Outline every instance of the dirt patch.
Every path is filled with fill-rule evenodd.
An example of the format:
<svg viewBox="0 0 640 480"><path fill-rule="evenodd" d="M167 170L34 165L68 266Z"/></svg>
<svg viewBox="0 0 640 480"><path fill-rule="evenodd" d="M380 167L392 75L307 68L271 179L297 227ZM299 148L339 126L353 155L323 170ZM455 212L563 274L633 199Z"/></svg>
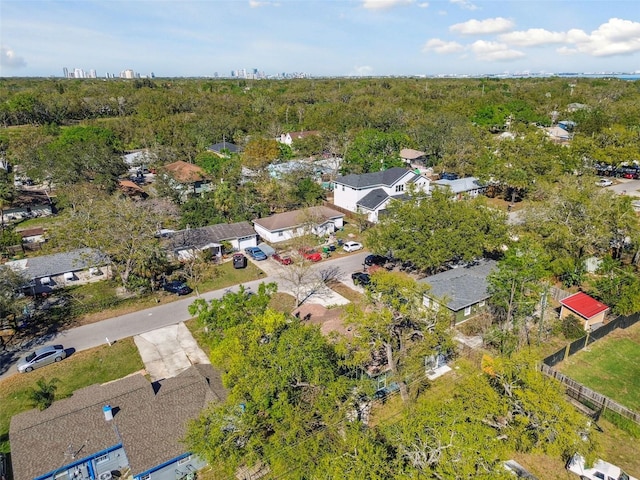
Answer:
<svg viewBox="0 0 640 480"><path fill-rule="evenodd" d="M333 331L342 335L350 335L350 330L344 326L342 318L343 308L333 308L329 309L321 305L315 304L303 304L292 313L297 316L304 322L309 324L320 325L321 333L326 336Z"/></svg>

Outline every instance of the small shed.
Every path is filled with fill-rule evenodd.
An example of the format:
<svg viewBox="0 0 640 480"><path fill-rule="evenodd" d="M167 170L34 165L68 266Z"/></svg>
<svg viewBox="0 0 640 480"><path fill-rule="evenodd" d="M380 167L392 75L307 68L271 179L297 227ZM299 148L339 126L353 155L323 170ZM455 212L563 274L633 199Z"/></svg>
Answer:
<svg viewBox="0 0 640 480"><path fill-rule="evenodd" d="M584 322L584 330L591 330L603 324L609 307L583 292L578 292L562 300L561 303L560 319L564 319L570 315L574 315Z"/></svg>

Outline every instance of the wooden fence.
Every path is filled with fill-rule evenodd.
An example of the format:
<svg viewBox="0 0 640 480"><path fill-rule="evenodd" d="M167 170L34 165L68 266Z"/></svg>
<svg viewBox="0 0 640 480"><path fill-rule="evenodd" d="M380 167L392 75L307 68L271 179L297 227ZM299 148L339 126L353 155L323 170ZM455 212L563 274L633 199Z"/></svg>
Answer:
<svg viewBox="0 0 640 480"><path fill-rule="evenodd" d="M543 363L540 370L546 375L554 378L561 382L566 388L567 395L572 398L583 404L587 403L592 409L599 410L608 409L640 425L640 414L629 409L621 405L598 392L594 391L546 365Z"/></svg>

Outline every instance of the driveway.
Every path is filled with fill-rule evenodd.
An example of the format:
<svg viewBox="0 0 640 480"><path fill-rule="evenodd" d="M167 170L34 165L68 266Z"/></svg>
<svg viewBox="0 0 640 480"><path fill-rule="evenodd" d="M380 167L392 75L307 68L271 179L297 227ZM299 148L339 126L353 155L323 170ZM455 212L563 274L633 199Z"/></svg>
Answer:
<svg viewBox="0 0 640 480"><path fill-rule="evenodd" d="M194 364L210 364L209 359L199 346L183 322L150 331L134 336L134 341L145 365L145 369L153 381L174 377Z"/></svg>
<svg viewBox="0 0 640 480"><path fill-rule="evenodd" d="M621 178L615 178L614 181L614 185L605 188L614 192L618 194L631 196L632 197L640 197L640 180L629 179Z"/></svg>

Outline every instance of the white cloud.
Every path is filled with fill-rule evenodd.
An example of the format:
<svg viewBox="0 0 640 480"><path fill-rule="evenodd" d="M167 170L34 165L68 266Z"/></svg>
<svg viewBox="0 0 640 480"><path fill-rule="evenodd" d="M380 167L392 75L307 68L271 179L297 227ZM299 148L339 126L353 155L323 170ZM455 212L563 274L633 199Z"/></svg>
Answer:
<svg viewBox="0 0 640 480"><path fill-rule="evenodd" d="M353 76L370 76L373 72L373 68L370 66L365 66L355 66L352 71L350 75Z"/></svg>
<svg viewBox="0 0 640 480"><path fill-rule="evenodd" d="M414 3L414 0L363 0L362 6L366 9L375 10L379 10L391 8L397 6L407 5Z"/></svg>
<svg viewBox="0 0 640 480"><path fill-rule="evenodd" d="M568 38L570 42L575 44L576 48L583 53L598 57L602 57L629 54L640 51L640 22L637 22L615 18L611 18L608 22L601 25L589 35L586 34L580 30L572 30L568 32Z"/></svg>
<svg viewBox="0 0 640 480"><path fill-rule="evenodd" d="M478 7L469 0L450 0L450 3L460 6L460 8L468 10L476 10L480 7Z"/></svg>
<svg viewBox="0 0 640 480"><path fill-rule="evenodd" d="M249 0L249 6L252 8L258 8L262 7L273 6L277 7L281 5L280 4L276 2L265 1L253 0Z"/></svg>
<svg viewBox="0 0 640 480"><path fill-rule="evenodd" d="M417 6L420 8L425 8L429 7L429 3L427 2L422 2L417 4Z"/></svg>
<svg viewBox="0 0 640 480"><path fill-rule="evenodd" d="M470 49L475 53L477 59L484 61L503 61L514 60L526 56L523 52L511 49L506 44L497 42L479 40L470 45Z"/></svg>
<svg viewBox="0 0 640 480"><path fill-rule="evenodd" d="M459 52L464 50L464 46L456 42L452 41L448 42L440 39L431 39L427 41L423 47L423 51L434 51L440 54L447 54Z"/></svg>
<svg viewBox="0 0 640 480"><path fill-rule="evenodd" d="M560 32L553 32L543 29L535 28L524 31L517 31L499 35L499 40L508 44L527 47L559 43L563 43L567 37L566 33Z"/></svg>
<svg viewBox="0 0 640 480"><path fill-rule="evenodd" d="M483 20L477 20L473 19L466 22L455 24L449 27L449 31L465 35L490 34L502 33L511 30L514 26L513 21L501 17L492 18Z"/></svg>
<svg viewBox="0 0 640 480"><path fill-rule="evenodd" d="M21 57L17 56L13 50L9 48L2 46L0 49L0 66L12 69L13 68L21 68L26 66L25 60Z"/></svg>

